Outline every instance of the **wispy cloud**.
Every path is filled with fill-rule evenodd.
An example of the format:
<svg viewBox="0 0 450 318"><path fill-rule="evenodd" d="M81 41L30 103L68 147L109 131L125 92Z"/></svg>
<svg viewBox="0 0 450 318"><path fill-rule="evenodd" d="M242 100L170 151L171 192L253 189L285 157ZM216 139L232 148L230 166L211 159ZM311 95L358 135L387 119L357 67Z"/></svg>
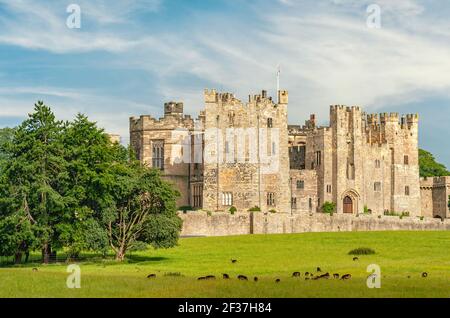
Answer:
<svg viewBox="0 0 450 318"><path fill-rule="evenodd" d="M274 95L276 67L281 64L281 85L290 91L290 122L298 122L313 111L326 122L329 104L359 104L371 111L423 102L436 97L450 101L450 5L435 0L361 0L328 0L316 1L282 0L248 2L239 0L224 2L229 11L217 1L195 10L180 9L185 2L166 10L172 3L156 0L98 1L78 0L82 10L83 26L79 31L66 28L66 8L70 1L13 1L0 0L0 34L0 44L47 52L61 56L78 56L116 70L119 77L130 71L148 80L118 94L117 87L108 87L109 81L85 84L81 78L77 83L77 89L72 88L73 81L63 81L60 86L37 83L0 89L1 104L13 95L49 96L51 100L70 109L83 108L108 129L127 135L128 116L156 112L167 99L184 100L187 112L195 113L203 107L202 90L207 87L231 91L242 98L261 89L267 89ZM371 29L366 26L367 6L376 2L381 8L382 29ZM155 21L144 14L154 15ZM120 88L129 84L124 81ZM2 108L1 114L9 113Z"/></svg>

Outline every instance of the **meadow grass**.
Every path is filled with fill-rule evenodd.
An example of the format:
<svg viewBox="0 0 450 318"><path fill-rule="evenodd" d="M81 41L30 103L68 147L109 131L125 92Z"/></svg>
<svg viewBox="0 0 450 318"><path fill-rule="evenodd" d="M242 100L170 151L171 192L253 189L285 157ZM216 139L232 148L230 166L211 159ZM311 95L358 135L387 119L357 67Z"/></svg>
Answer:
<svg viewBox="0 0 450 318"><path fill-rule="evenodd" d="M181 238L178 247L166 250L150 250L132 253L123 264L109 260L88 260L79 264L81 268L81 289L70 289L66 287L66 264L38 265L0 268L0 297L167 297L171 298L190 297L384 297L450 297L450 231L429 232L355 232L233 236L229 237ZM353 275L350 280L304 280L305 271L315 273L318 266L325 272ZM369 264L378 264L381 269L381 289L370 289L365 285L369 274L366 270ZM356 261L347 252L359 247L369 247L376 251L374 255L359 255ZM217 275L216 281L197 281L198 276ZM249 276L248 282L235 279L240 274ZM294 271L302 272L300 278L291 278ZM231 280L222 280L222 273L230 274ZM157 274L156 279L148 279L147 274ZM422 278L422 272L428 272L428 277ZM259 278L258 282L253 282L254 275ZM278 278L282 281L277 284L274 280ZM31 267L38 267L38 271L33 271ZM231 259L238 260L233 265Z"/></svg>

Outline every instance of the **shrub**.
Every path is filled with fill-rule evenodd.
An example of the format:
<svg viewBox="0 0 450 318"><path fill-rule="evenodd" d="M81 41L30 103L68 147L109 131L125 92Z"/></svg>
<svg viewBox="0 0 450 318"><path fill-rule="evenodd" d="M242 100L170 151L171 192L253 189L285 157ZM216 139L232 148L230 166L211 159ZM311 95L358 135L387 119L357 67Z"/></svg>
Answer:
<svg viewBox="0 0 450 318"><path fill-rule="evenodd" d="M256 206L253 207L247 210L250 212L259 212L261 211L260 207Z"/></svg>
<svg viewBox="0 0 450 318"><path fill-rule="evenodd" d="M194 211L194 208L191 206L181 206L177 209L180 211L183 211L185 213L188 211Z"/></svg>
<svg viewBox="0 0 450 318"><path fill-rule="evenodd" d="M274 209L269 210L270 213L274 213L278 212Z"/></svg>
<svg viewBox="0 0 450 318"><path fill-rule="evenodd" d="M369 206L365 205L364 208L364 214L371 214L372 212L372 210L367 207Z"/></svg>
<svg viewBox="0 0 450 318"><path fill-rule="evenodd" d="M236 214L234 213L237 212L237 208L233 206L231 206L229 210L229 211L232 215Z"/></svg>
<svg viewBox="0 0 450 318"><path fill-rule="evenodd" d="M212 212L210 211L205 211L207 212L207 216L211 216L212 214Z"/></svg>
<svg viewBox="0 0 450 318"><path fill-rule="evenodd" d="M351 255L366 255L375 254L375 251L373 249L365 247L361 247L354 249L349 252L348 254Z"/></svg>
<svg viewBox="0 0 450 318"><path fill-rule="evenodd" d="M336 206L337 205L333 202L325 201L321 208L322 212L327 213L332 215L335 210Z"/></svg>

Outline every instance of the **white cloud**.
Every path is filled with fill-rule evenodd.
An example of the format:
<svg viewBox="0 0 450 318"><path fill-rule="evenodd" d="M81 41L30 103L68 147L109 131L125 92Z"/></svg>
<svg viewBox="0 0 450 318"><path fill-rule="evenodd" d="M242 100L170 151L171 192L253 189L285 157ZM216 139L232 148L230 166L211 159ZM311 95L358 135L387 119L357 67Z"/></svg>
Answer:
<svg viewBox="0 0 450 318"><path fill-rule="evenodd" d="M16 15L1 18L0 42L59 53L84 52L95 50L112 51L121 57L115 62L123 68L143 70L155 77L155 87L162 98L184 100L186 111L193 113L203 108L202 91L206 85L234 92L245 101L247 95L266 88L274 95L276 66L281 63L281 85L290 91L290 122L298 122L312 112L317 112L321 120L327 120L328 104L358 104L373 110L390 105L397 105L439 95L449 95L450 87L450 24L449 19L436 19L424 2L409 0L390 1L386 0L371 1L339 0L319 2L317 10L306 1L278 0L269 5L254 8L253 19L232 19L221 17L220 13L206 14L200 18L192 15L189 25L177 32L161 28L156 32L146 32L145 25L136 26L130 18L132 13L143 8L142 1L128 1L128 5L102 1L99 5L85 0L81 5L96 23L93 28L75 31L65 28L65 6L60 14L55 7L28 1L8 2L8 8ZM151 112L157 109L133 104L133 92L121 101L128 106L121 111L110 112L97 105L120 105L110 97L98 96L94 99L95 92L88 96L65 96L69 100L82 99L91 115L109 130L127 135L128 116L139 115L138 111ZM366 5L377 2L382 8L382 29L368 29L366 25ZM150 1L154 6L144 6L154 11L160 8L161 2ZM185 81L179 80L180 74L188 74ZM79 106L68 101L69 108ZM62 90L63 94L74 93L69 90Z"/></svg>

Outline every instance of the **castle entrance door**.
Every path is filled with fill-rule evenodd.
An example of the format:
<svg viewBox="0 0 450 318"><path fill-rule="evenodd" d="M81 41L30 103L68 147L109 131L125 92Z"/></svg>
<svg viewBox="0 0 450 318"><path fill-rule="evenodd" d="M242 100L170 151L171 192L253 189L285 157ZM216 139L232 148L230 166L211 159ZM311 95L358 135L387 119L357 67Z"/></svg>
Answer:
<svg viewBox="0 0 450 318"><path fill-rule="evenodd" d="M346 196L343 200L343 212L346 213L353 213L353 202L351 198L352 197Z"/></svg>

